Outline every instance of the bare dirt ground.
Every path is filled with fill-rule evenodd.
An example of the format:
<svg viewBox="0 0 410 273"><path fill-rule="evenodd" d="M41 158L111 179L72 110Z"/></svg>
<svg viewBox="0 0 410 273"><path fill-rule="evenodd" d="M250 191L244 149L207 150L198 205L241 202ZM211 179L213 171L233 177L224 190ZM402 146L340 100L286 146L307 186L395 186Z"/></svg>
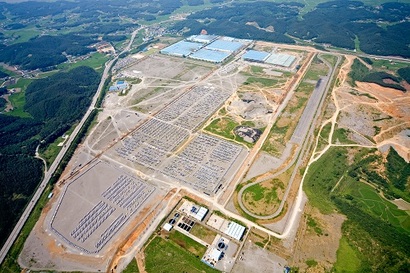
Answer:
<svg viewBox="0 0 410 273"><path fill-rule="evenodd" d="M118 247L117 251L114 256L107 271L117 272L115 269L120 265L119 269L124 267L124 262L120 261L126 257L132 257L132 253L135 253L132 250L133 246L144 234L147 235L147 230L154 220L161 213L169 213L175 205L176 205L180 198L174 198L172 202L168 203L174 195L176 193L176 189L172 189L162 200L160 203L154 204L156 205L152 211L146 216L142 223L138 225L134 224L129 225L133 228L136 227L132 233L125 239L123 244ZM145 270L144 264L142 259L137 259L138 265L140 269L140 272L144 272ZM141 256L137 255L138 258L141 258Z"/></svg>
<svg viewBox="0 0 410 273"><path fill-rule="evenodd" d="M250 239L245 244L233 268L232 272L239 273L260 273L283 272L283 268L286 264L286 260L278 255L275 254L265 249L255 245Z"/></svg>
<svg viewBox="0 0 410 273"><path fill-rule="evenodd" d="M374 145L383 152L386 152L390 146L394 147L399 154L408 162L410 161L410 139L404 132L410 125L410 92L403 92L393 89L379 86L378 84L357 82L357 87L342 86L336 93L340 104L341 111L339 115L338 126L349 130L351 139L355 142L364 145Z"/></svg>
<svg viewBox="0 0 410 273"><path fill-rule="evenodd" d="M297 237L294 252L290 260L291 264L298 267L303 272L326 272L331 269L334 262L336 262L336 252L339 246L339 241L341 237L341 228L342 224L345 219L343 215L337 214L323 215L315 208L308 205L306 208L302 222L301 222ZM318 262L318 265L308 270L306 263L310 258ZM321 234L308 224L309 220L316 223L322 234Z"/></svg>

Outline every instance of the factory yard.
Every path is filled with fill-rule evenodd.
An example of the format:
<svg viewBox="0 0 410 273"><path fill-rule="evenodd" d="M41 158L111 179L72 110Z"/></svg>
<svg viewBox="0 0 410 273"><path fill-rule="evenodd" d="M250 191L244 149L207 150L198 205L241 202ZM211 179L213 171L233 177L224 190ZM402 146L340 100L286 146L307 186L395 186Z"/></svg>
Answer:
<svg viewBox="0 0 410 273"><path fill-rule="evenodd" d="M199 251L193 263L200 262L227 272L259 272L257 263L248 263L257 256L263 257L262 263L280 271L287 265L283 257L259 248L247 240L249 229L262 229L269 236L280 237L286 224L292 229L284 235L290 248L296 235L298 220L290 220L298 184L289 181L300 181L297 175L303 156L297 157L297 153L306 151L304 144L312 129L332 75L330 67L317 78L303 78L317 54L313 51L300 51L267 43L199 35L162 49L162 53L143 56L131 56L119 63L113 76L113 82L127 81L129 85L127 92L109 92L105 98L98 120L81 147L75 153L42 216L26 243L19 261L24 267L37 270L78 271L101 271L120 272L143 246L153 232L157 233L146 246L146 272L154 272L152 251L160 251L153 246L152 241L164 247L165 254L177 256L175 243L190 239L197 242ZM278 218L278 229L272 221L262 227L252 223L238 212L240 206L234 207L235 189L244 178L258 178L250 189L267 186L275 188L270 192L258 189L265 194L278 195L281 200L276 200L266 211L270 215L280 208L289 196L283 217ZM284 119L293 122L285 139L289 148L278 149L282 154L276 158L263 143L275 138L275 123ZM210 212L201 219L186 208L203 205ZM183 209L175 204L186 196L196 201ZM307 83L312 92L299 90L301 82ZM271 176L274 169L280 169L277 179ZM145 268L143 257L138 263L141 271ZM248 190L245 194L251 201L255 196ZM188 265L177 263L177 267L183 268ZM267 163L258 166L263 158ZM238 230L242 232L241 236L235 235Z"/></svg>

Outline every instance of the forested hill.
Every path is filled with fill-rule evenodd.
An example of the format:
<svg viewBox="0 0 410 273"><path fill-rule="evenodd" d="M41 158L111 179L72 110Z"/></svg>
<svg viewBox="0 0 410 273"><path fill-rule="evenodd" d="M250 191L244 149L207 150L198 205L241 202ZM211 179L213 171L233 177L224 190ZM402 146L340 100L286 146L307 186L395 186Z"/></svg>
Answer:
<svg viewBox="0 0 410 273"><path fill-rule="evenodd" d="M259 39L277 42L294 43L293 37L348 49L357 49L370 54L410 57L410 23L408 17L410 13L410 4L404 3L386 3L376 7L366 6L362 2L341 0L321 3L312 11L302 15L303 4L290 2L286 3L259 2L245 3L236 3L229 6L216 7L198 12L188 16L187 20L178 22L172 27L177 31L188 29L185 35L198 34L200 30L205 29L211 34L228 35L240 38Z"/></svg>
<svg viewBox="0 0 410 273"><path fill-rule="evenodd" d="M73 120L81 119L90 102L92 96L97 88L99 81L99 75L91 68L82 66L67 72L61 72L50 77L38 80L29 85L26 91L26 101L25 110L31 114L36 119L45 123L40 134L43 138L48 136L53 133L56 129L63 127L65 128L70 126Z"/></svg>
<svg viewBox="0 0 410 273"><path fill-rule="evenodd" d="M4 46L0 51L0 61L11 64L20 66L24 69L30 69L45 68L57 65L67 60L67 59L63 53L70 55L77 56L83 55L95 50L88 47L90 44L95 43L96 38L80 35L68 34L70 35L52 36L44 36L32 39L27 42L14 44L9 46Z"/></svg>
<svg viewBox="0 0 410 273"><path fill-rule="evenodd" d="M0 115L0 204L0 244L3 244L41 179L42 175L43 163L39 160L34 158L35 150L41 139L45 143L52 142L70 128L74 122L83 116L98 86L100 75L89 67L79 67L66 72L61 72L47 78L34 81L28 87L26 91L26 104L25 108L34 118L21 118L4 115Z"/></svg>

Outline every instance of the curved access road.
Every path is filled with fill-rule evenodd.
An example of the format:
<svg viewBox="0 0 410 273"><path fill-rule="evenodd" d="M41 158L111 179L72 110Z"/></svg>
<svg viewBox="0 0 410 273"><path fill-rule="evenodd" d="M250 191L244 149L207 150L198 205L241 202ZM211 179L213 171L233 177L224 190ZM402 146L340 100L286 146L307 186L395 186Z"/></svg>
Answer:
<svg viewBox="0 0 410 273"><path fill-rule="evenodd" d="M68 150L73 141L76 137L93 110L96 109L95 105L98 99L102 92L105 82L109 75L109 73L113 64L118 58L119 53L115 58L109 61L105 64L105 68L100 82L97 90L87 111L66 142L66 143L62 148L54 161L51 165L49 169L45 171L43 179L27 205L19 220L0 251L0 264L2 263L7 254L14 242L17 238L20 232L35 206L42 194L54 172L55 172L62 159ZM129 51L137 33L141 28L138 28L133 32L129 43L121 53Z"/></svg>
<svg viewBox="0 0 410 273"><path fill-rule="evenodd" d="M322 83L316 86L302 114L303 119L301 118L296 128L288 145L297 145L298 147L292 160L282 169L278 172L262 180L253 182L242 187L238 194L238 203L242 210L251 216L257 219L266 220L274 218L281 213L286 201L296 175L299 167L302 163L308 146L308 138L307 136L313 133L314 126L311 126L314 124L319 112L318 111L322 106L325 96L329 89L330 85L335 73L335 69L325 60L318 54L318 58L327 65L328 69L327 76L321 78ZM243 196L245 190L252 186L267 180L277 177L291 168L296 161L296 163L283 197L277 210L273 214L263 216L253 213L247 209L242 200ZM339 65L341 59L339 55L335 67Z"/></svg>

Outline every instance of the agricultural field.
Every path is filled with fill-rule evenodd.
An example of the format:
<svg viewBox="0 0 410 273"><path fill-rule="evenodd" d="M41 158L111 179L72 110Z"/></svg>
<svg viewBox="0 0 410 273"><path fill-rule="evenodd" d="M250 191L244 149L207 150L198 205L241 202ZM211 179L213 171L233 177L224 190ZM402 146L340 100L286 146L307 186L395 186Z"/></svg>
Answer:
<svg viewBox="0 0 410 273"><path fill-rule="evenodd" d="M87 59L75 62L76 63L65 63L58 65L58 69L68 70L81 66L86 66L90 67L94 69L100 73L102 73L104 69L104 64L109 60L109 56L105 54L99 53L92 53Z"/></svg>
<svg viewBox="0 0 410 273"><path fill-rule="evenodd" d="M16 84L8 86L8 88L15 88L20 91L14 93L14 94L10 95L9 99L14 109L6 114L9 115L24 118L32 117L29 113L24 110L25 102L26 102L25 97L25 91L30 83L34 80L30 79L24 79L22 78L18 80Z"/></svg>

